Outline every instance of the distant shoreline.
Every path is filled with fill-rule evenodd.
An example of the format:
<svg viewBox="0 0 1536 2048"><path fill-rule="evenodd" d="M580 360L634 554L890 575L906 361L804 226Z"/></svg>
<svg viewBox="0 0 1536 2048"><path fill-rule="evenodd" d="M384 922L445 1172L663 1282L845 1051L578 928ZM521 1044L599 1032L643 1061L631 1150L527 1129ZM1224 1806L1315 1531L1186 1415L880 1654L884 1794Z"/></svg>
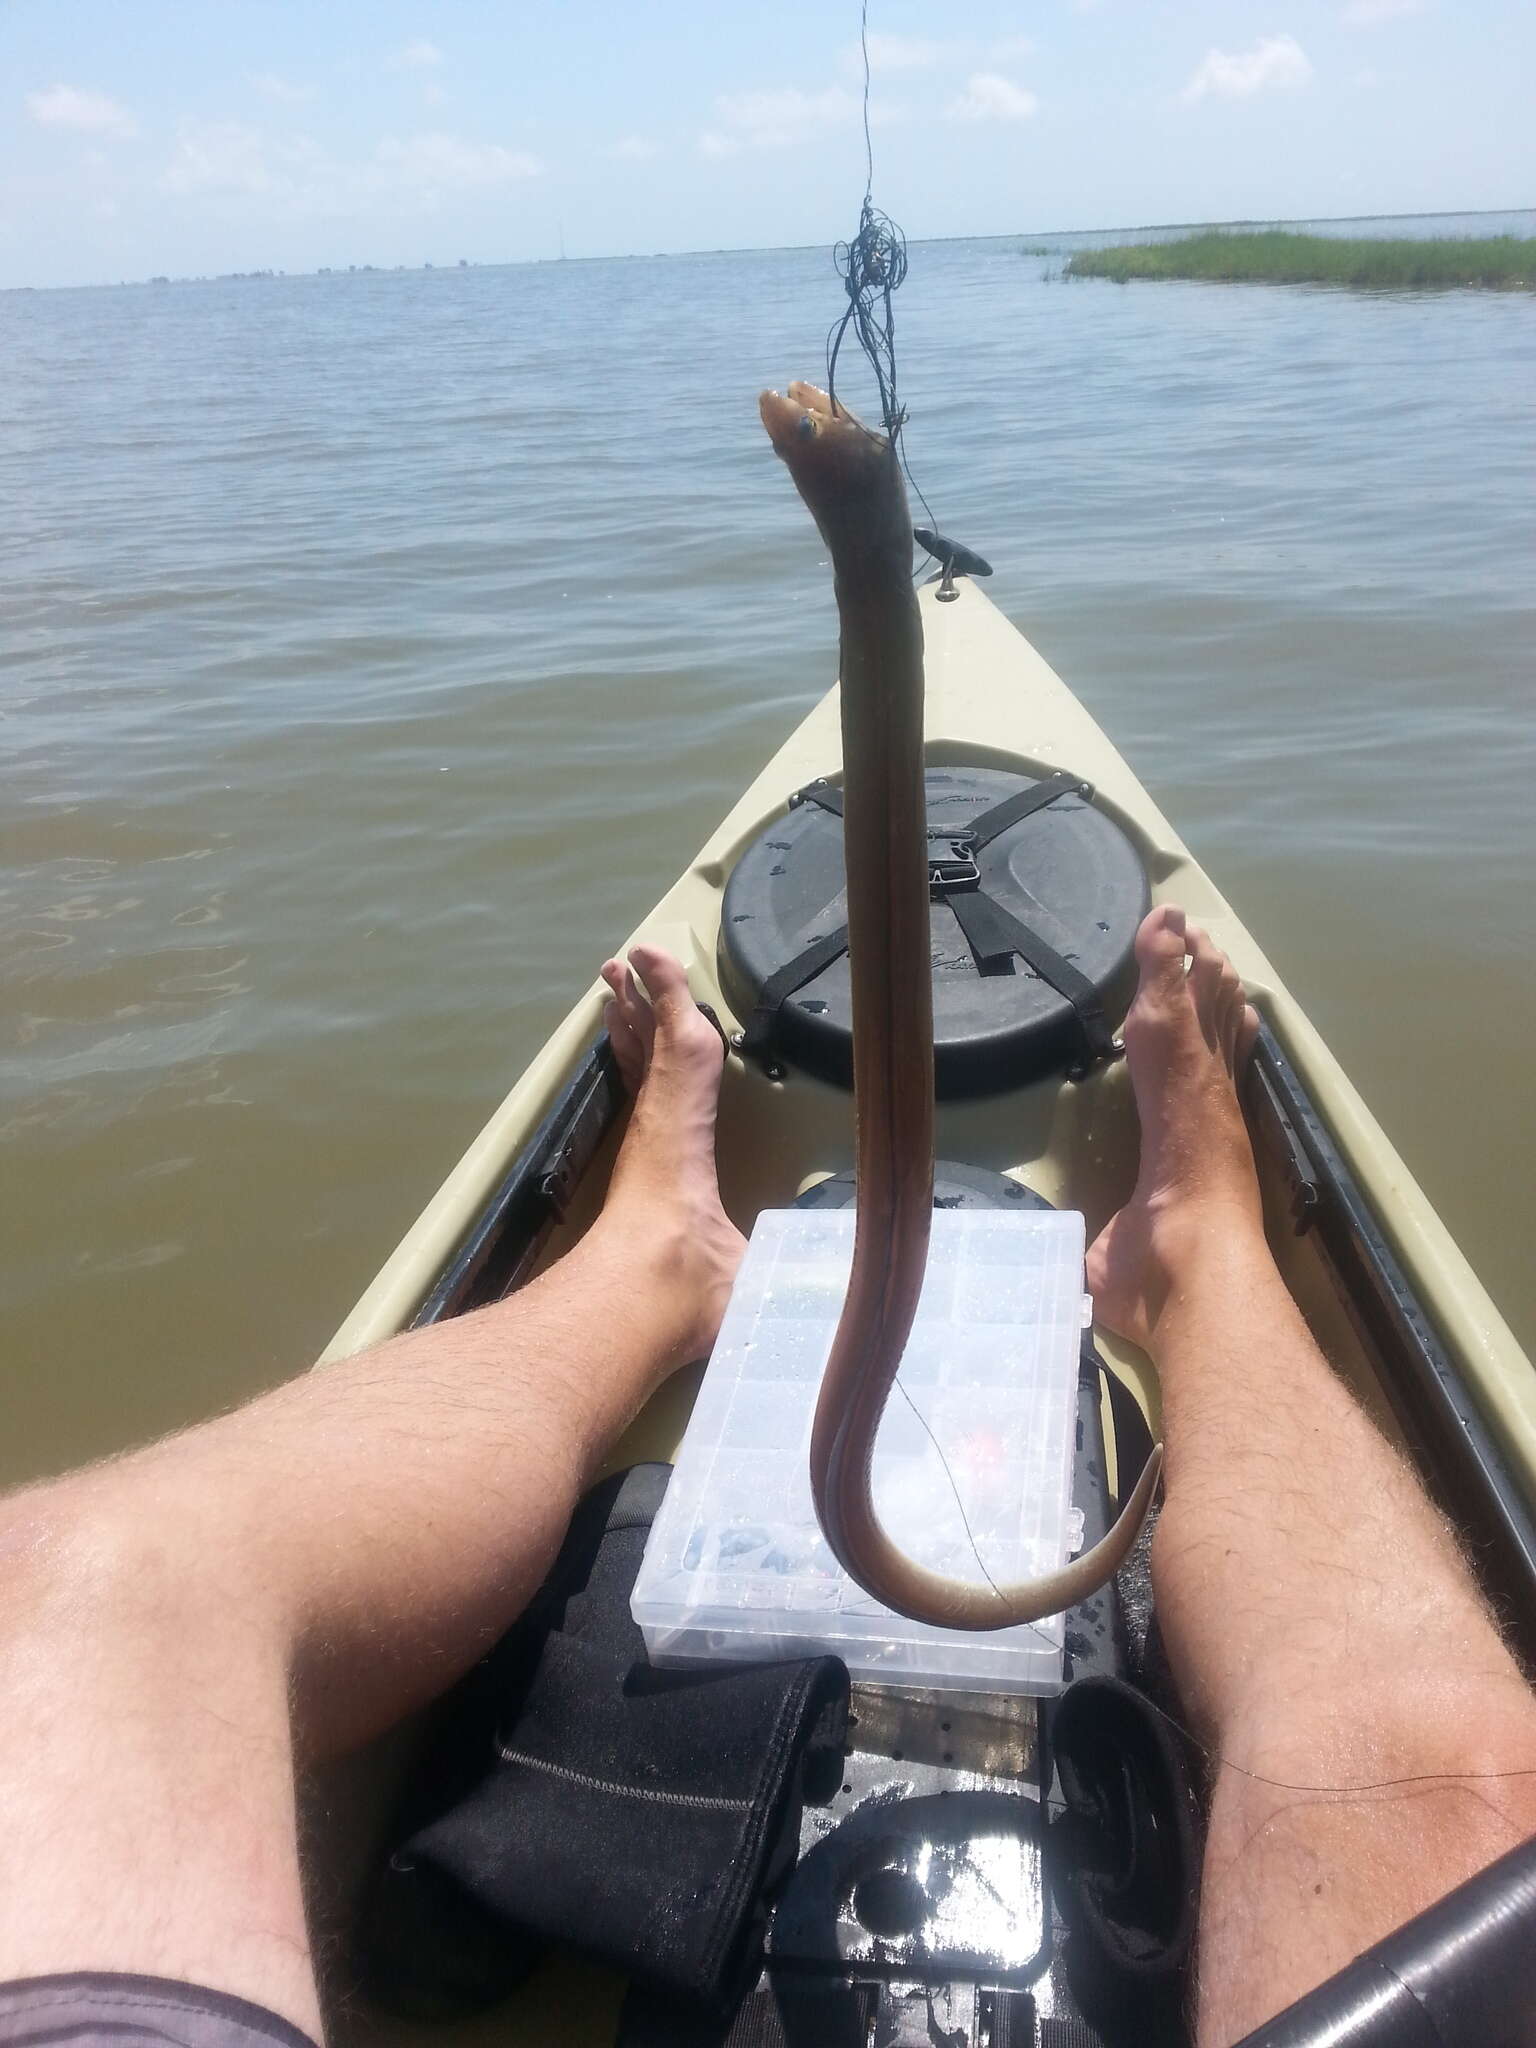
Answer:
<svg viewBox="0 0 1536 2048"><path fill-rule="evenodd" d="M1131 244L1072 252L1062 271L1065 278L1102 279L1124 284L1136 280L1311 284L1360 289L1432 290L1437 289L1536 290L1536 239L1507 235L1496 237L1345 238L1270 229L1250 232L1221 229L1155 243Z"/></svg>
<svg viewBox="0 0 1536 2048"><path fill-rule="evenodd" d="M774 254L821 249L827 244L814 242L618 254L534 257L395 264L337 264L292 271L272 268L56 285L18 284L0 287L0 294L158 288L218 283L311 280L326 277L412 275L429 272L450 274L466 270L538 267L561 263L647 262L753 254ZM1308 226L1346 226L1365 222L1473 220L1536 212L1536 207L1510 206L1342 216L1275 217L1218 221L1164 222L1122 226L915 237L912 246L943 246L966 240L1029 244L1084 236L1217 233L1235 230L1269 231Z"/></svg>
<svg viewBox="0 0 1536 2048"><path fill-rule="evenodd" d="M1412 220L1484 219L1536 211L1526 206L1448 209L1398 213L1369 213L1346 216L1266 216L1226 220L1149 223L1095 228L1031 231L1024 238L1028 240L1050 240L1079 235L1169 233L1189 234L1244 229L1254 231L1317 226L1346 226L1366 222ZM987 237L978 239L1008 239L1012 237ZM967 239L956 237L931 239Z"/></svg>

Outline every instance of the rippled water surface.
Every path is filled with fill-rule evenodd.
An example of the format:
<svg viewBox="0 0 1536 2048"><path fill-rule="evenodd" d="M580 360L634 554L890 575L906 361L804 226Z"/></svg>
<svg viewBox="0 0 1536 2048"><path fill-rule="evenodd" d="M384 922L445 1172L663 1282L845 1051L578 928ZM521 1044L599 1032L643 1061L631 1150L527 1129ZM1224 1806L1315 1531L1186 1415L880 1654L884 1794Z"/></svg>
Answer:
<svg viewBox="0 0 1536 2048"><path fill-rule="evenodd" d="M823 251L0 296L0 1003L4 1476L43 1470L207 1410L308 1360L605 950L644 911L833 673L834 616L817 546L755 423L756 388L815 367L838 289ZM1536 1121L1526 1042L1536 1010L1536 725L1532 712L1536 299L1192 285L1062 284L1015 240L917 247L899 324L912 460L940 523L995 561L993 593L1085 699L1217 876L1335 1047L1526 1341L1536 1340L1536 1293L1524 1223Z"/></svg>

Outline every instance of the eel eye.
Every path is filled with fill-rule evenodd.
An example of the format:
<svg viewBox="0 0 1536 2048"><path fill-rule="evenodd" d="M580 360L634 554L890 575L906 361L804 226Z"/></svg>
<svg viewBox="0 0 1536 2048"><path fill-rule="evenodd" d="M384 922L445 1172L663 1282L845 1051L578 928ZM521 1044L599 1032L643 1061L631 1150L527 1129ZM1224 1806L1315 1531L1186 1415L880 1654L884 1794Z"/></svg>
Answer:
<svg viewBox="0 0 1536 2048"><path fill-rule="evenodd" d="M801 440L808 440L815 437L816 431L816 425L812 416L807 413L802 415L798 423L798 432Z"/></svg>

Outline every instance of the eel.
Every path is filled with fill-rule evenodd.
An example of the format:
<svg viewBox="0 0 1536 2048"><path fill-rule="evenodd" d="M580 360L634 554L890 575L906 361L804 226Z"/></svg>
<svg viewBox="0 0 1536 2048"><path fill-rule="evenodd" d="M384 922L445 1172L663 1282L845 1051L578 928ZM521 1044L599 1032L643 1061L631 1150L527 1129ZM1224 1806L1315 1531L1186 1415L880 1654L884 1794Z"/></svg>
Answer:
<svg viewBox="0 0 1536 2048"><path fill-rule="evenodd" d="M799 381L759 398L762 421L830 550L839 618L847 923L852 987L856 1198L855 1246L847 1292L818 1395L809 1457L813 1499L822 1530L839 1564L877 1601L914 1620L947 1628L990 1630L1038 1620L1076 1604L1112 1576L1137 1539L1162 1467L1156 1446L1117 1521L1100 1542L1056 1572L1012 1585L971 1584L926 1569L905 1555L885 1532L872 1505L871 1464L875 1438L911 1327L924 1277L932 1212L934 1119L932 995L923 759L923 634L911 572L912 532L896 447L814 386Z"/></svg>

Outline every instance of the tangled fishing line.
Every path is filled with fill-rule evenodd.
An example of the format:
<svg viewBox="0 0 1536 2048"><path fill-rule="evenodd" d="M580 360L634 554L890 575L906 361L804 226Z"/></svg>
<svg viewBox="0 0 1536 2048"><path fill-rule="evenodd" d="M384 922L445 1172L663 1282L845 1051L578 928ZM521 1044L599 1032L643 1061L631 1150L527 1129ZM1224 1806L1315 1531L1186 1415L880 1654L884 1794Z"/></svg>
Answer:
<svg viewBox="0 0 1536 2048"><path fill-rule="evenodd" d="M847 241L836 244L833 260L843 281L847 304L828 334L826 388L835 409L837 405L835 382L839 354L850 330L874 373L879 396L881 425L897 452L908 483L932 525L937 524L907 459L901 435L907 416L898 396L893 296L908 276L907 240L899 226L873 204L873 157L870 120L871 79L868 40L868 0L862 0L860 35L863 70L862 116L867 178L856 233Z"/></svg>
<svg viewBox="0 0 1536 2048"><path fill-rule="evenodd" d="M906 418L897 398L893 295L905 279L908 267L906 243L900 228L874 206L866 190L857 234L850 241L837 244L834 258L844 282L849 304L829 335L827 381L829 397L835 401L835 375L839 352L850 328L874 372L879 392L882 426L894 442Z"/></svg>

